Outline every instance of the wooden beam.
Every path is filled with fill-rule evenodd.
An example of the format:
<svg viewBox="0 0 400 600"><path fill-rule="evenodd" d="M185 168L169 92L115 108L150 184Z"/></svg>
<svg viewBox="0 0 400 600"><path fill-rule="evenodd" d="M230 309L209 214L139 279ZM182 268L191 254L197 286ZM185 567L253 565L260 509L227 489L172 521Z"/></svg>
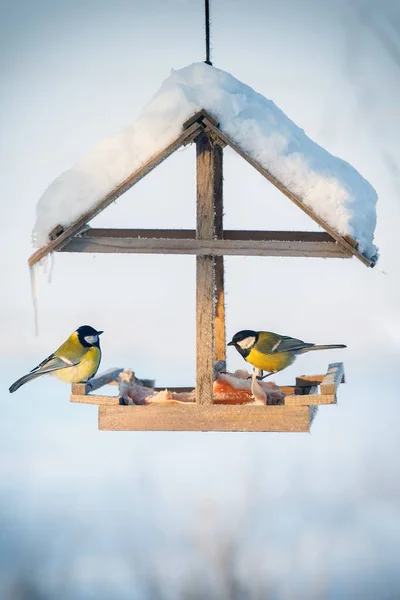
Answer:
<svg viewBox="0 0 400 600"><path fill-rule="evenodd" d="M57 237L31 255L28 262L31 267L49 253L58 250L67 243L70 238L80 232L85 227L87 223L149 173L169 156L182 146L186 139L190 137L197 129L201 130L202 126L198 123L194 123L184 131L166 148L154 156L146 163L138 169L122 182L93 207L87 211Z"/></svg>
<svg viewBox="0 0 400 600"><path fill-rule="evenodd" d="M109 396L84 394L80 395L75 394L71 394L70 398L70 402L74 403L78 403L91 405L106 406L119 406L119 396Z"/></svg>
<svg viewBox="0 0 400 600"><path fill-rule="evenodd" d="M271 432L308 432L310 423L310 411L308 406L242 406L222 405L204 406L193 403L189 405L178 405L128 406L99 406L99 430L136 431L148 430L157 431L241 431L254 432L258 431Z"/></svg>
<svg viewBox="0 0 400 600"><path fill-rule="evenodd" d="M224 277L224 256L218 256L214 258L214 295L215 299L214 314L214 362L222 361L224 365L223 369L226 369L225 308ZM214 166L217 178L214 191L214 237L219 240L223 240L223 150L221 146L215 145L213 149L214 155Z"/></svg>
<svg viewBox="0 0 400 600"><path fill-rule="evenodd" d="M61 235L64 231L64 228L60 225L55 226L50 232L48 236L50 241L55 239Z"/></svg>
<svg viewBox="0 0 400 600"><path fill-rule="evenodd" d="M318 394L313 391L318 389L315 385L311 389L311 393L307 394L297 395L290 395L285 397L284 402L285 406L310 406L323 405L336 404L336 394Z"/></svg>
<svg viewBox="0 0 400 600"><path fill-rule="evenodd" d="M221 236L216 229L216 237L220 239L238 241L282 241L295 242L293 241L336 243L335 239L326 232L316 231L275 231L253 230L223 230ZM138 229L116 228L91 228L89 227L78 236L90 239L95 238L131 239L136 239L140 238L149 239L177 240L182 239L186 240L191 239L196 239L196 229Z"/></svg>
<svg viewBox="0 0 400 600"><path fill-rule="evenodd" d="M225 364L224 370L226 368L226 343L225 320L225 304L224 281L224 260L223 256L218 256L214 258L215 266L215 287L214 291L215 297L214 335L214 362L223 361Z"/></svg>
<svg viewBox="0 0 400 600"><path fill-rule="evenodd" d="M245 239L245 232L224 232L224 239L193 239L191 231L185 240L183 231L177 231L176 236L166 237L128 237L111 233L111 237L105 237L96 232L93 236L90 230L83 234L68 241L59 251L64 252L113 253L162 254L209 255L217 256L230 255L253 256L262 256L342 258L351 258L350 254L344 252L340 246L327 234L322 232L308 233L301 239L297 239L292 235L283 236L266 231L263 237L260 232L249 232L255 239Z"/></svg>
<svg viewBox="0 0 400 600"><path fill-rule="evenodd" d="M218 127L218 121L209 113L203 109L199 111L198 111L183 123L183 129L185 130L191 126L191 125L196 122L201 123L205 117L209 121L214 125Z"/></svg>
<svg viewBox="0 0 400 600"><path fill-rule="evenodd" d="M340 383L344 381L344 368L343 363L333 363L329 365L327 373L322 382L320 388L321 394L336 394L336 390Z"/></svg>
<svg viewBox="0 0 400 600"><path fill-rule="evenodd" d="M359 252L354 246L335 230L309 207L297 196L291 192L273 175L245 152L216 126L204 116L203 122L217 137L219 136L222 141L229 146L250 164L267 179L311 218L328 232L337 242L342 247L344 251L349 253L356 257L367 266L371 267L375 264L373 260L369 259Z"/></svg>
<svg viewBox="0 0 400 600"><path fill-rule="evenodd" d="M192 241L203 245L204 249L201 253L197 253L196 262L196 400L198 404L212 404L213 398L214 331L214 304L215 294L214 290L215 260L208 250L208 245L213 242L216 235L216 206L222 195L222 151L220 147L212 142L205 133L201 133L196 139L197 208L196 235L197 239Z"/></svg>
<svg viewBox="0 0 400 600"><path fill-rule="evenodd" d="M155 392L158 392L168 390L169 392L178 393L189 393L193 391L194 390L194 386L178 387L162 386L160 387L155 387L153 388Z"/></svg>
<svg viewBox="0 0 400 600"><path fill-rule="evenodd" d="M304 375L297 377L296 378L296 388L305 388L310 387L314 385L319 385L323 380L325 376L325 375L320 374L322 375Z"/></svg>
<svg viewBox="0 0 400 600"><path fill-rule="evenodd" d="M101 387L117 380L119 375L125 369L119 368L112 368L92 378L88 382L82 383L72 384L71 389L71 395L82 395L87 394L92 391L99 389Z"/></svg>
<svg viewBox="0 0 400 600"><path fill-rule="evenodd" d="M71 394L70 402L83 403L94 405L119 405L119 396L92 395L83 393L81 394ZM182 387L161 386L152 388L156 392L160 392L166 390L173 393L190 393L194 391L194 386ZM224 404L240 404L236 398L231 400L225 398L223 393L216 396L213 403ZM291 395L295 395L295 386L279 386L285 396ZM251 402L251 391L248 389L249 395L248 402ZM82 384L73 384L77 386Z"/></svg>

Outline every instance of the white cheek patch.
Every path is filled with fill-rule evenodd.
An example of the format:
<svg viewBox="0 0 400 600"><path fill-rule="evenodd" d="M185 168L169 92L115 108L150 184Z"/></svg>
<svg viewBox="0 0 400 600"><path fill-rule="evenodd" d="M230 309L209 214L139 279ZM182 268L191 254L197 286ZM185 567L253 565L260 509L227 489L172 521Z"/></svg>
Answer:
<svg viewBox="0 0 400 600"><path fill-rule="evenodd" d="M98 336L96 335L92 335L94 336L85 336L84 339L87 343L92 345L97 343L98 341Z"/></svg>
<svg viewBox="0 0 400 600"><path fill-rule="evenodd" d="M247 349L252 348L255 343L256 339L254 336L250 336L238 342L238 345L243 349Z"/></svg>

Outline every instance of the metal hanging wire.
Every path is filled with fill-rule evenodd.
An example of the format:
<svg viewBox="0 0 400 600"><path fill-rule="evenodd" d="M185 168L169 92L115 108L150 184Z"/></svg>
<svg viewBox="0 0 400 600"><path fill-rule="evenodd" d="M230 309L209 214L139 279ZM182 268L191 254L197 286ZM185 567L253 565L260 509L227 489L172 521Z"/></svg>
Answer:
<svg viewBox="0 0 400 600"><path fill-rule="evenodd" d="M206 59L204 62L209 65L213 65L212 64L210 56L210 0L205 0L205 33L206 55Z"/></svg>

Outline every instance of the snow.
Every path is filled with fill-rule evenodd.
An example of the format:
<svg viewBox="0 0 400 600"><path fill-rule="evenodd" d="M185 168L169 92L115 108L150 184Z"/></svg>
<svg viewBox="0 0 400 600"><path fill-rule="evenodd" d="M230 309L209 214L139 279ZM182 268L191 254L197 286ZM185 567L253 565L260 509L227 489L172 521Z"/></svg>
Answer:
<svg viewBox="0 0 400 600"><path fill-rule="evenodd" d="M313 141L272 102L226 72L202 63L195 63L179 70L173 70L133 124L113 137L102 141L70 169L59 176L48 188L38 202L34 237L36 246L40 247L48 243L48 234L58 224L66 227L92 207L133 172L168 145L182 132L182 123L203 107L218 120L220 129L280 181L340 234L352 236L359 244L359 250L368 257L374 256L377 250L373 243L376 220L377 195L374 189L350 164L332 155Z"/></svg>

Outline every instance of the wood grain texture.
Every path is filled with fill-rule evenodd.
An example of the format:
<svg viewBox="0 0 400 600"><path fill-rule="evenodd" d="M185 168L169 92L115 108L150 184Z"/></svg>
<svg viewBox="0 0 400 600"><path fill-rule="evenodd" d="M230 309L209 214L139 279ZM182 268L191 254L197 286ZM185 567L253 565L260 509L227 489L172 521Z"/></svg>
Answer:
<svg viewBox="0 0 400 600"><path fill-rule="evenodd" d="M344 235L343 237L353 248L357 248L358 244L352 237L348 235Z"/></svg>
<svg viewBox="0 0 400 600"><path fill-rule="evenodd" d="M190 127L193 123L197 122L200 124L202 123L204 118L206 118L216 126L218 126L218 121L209 113L203 109L199 111L198 111L183 123L183 128L184 130Z"/></svg>
<svg viewBox="0 0 400 600"><path fill-rule="evenodd" d="M70 402L75 403L95 405L102 406L115 406L119 405L119 397L112 396L94 395L81 395L71 394L70 398Z"/></svg>
<svg viewBox="0 0 400 600"><path fill-rule="evenodd" d="M198 123L194 123L174 140L169 146L153 157L146 163L115 188L93 207L82 215L59 236L32 254L28 262L30 266L35 264L50 252L57 251L73 236L81 231L86 225L93 218L139 181L179 148L182 146L186 139L190 137L195 131L202 127Z"/></svg>
<svg viewBox="0 0 400 600"><path fill-rule="evenodd" d="M214 291L213 287L214 261L213 257L209 256L198 256L196 259L196 399L199 404L208 404L212 403L213 390L213 359L214 355L213 332L213 320L214 316L213 305Z"/></svg>
<svg viewBox="0 0 400 600"><path fill-rule="evenodd" d="M333 363L329 365L327 373L324 378L320 386L320 390L321 394L336 394L336 391L339 385L344 379L344 368L343 363Z"/></svg>
<svg viewBox="0 0 400 600"><path fill-rule="evenodd" d="M196 235L197 239L210 240L214 239L216 234L215 221L215 199L221 196L222 190L221 149L216 146L210 140L205 133L201 133L196 139L196 168L197 190L197 208Z"/></svg>
<svg viewBox="0 0 400 600"><path fill-rule="evenodd" d="M327 232L301 231L286 231L244 230L224 230L220 231L220 225L218 226L216 221L215 229L217 238L221 239L241 241L279 241L292 242L296 241L309 242L331 242L336 244L336 241ZM196 229L143 229L121 228L94 228L88 227L78 235L85 238L107 238L120 239L127 238L138 239L136 238L173 240L180 239L196 239Z"/></svg>
<svg viewBox="0 0 400 600"><path fill-rule="evenodd" d="M207 251L196 256L196 400L199 405L211 404L213 400L214 330L215 274L215 259ZM196 242L205 240L208 244L213 242L216 235L216 206L222 198L222 150L209 139L205 133L201 133L196 139L196 164L197 198ZM223 211L218 206L217 210L221 210L221 220Z"/></svg>
<svg viewBox="0 0 400 600"><path fill-rule="evenodd" d="M320 374L322 375L303 375L296 377L296 388L307 388L312 386L313 385L317 385L321 384L325 376L326 375Z"/></svg>
<svg viewBox="0 0 400 600"><path fill-rule="evenodd" d="M125 238L91 237L85 235L73 238L57 251L64 252L107 253L163 254L206 255L221 256L225 255L240 256L269 256L292 257L331 258L352 258L349 254L344 253L336 242L288 241L281 240L261 241L246 241L222 239L178 239L148 238Z"/></svg>
<svg viewBox="0 0 400 600"><path fill-rule="evenodd" d="M220 405L206 406L191 404L192 405L118 406L99 406L99 430L136 431L148 430L157 431L241 431L254 432L258 431L271 432L309 432L310 414L308 406L240 406Z"/></svg>
<svg viewBox="0 0 400 600"><path fill-rule="evenodd" d="M63 233L64 229L61 225L58 225L52 229L49 234L49 240L53 240L60 236Z"/></svg>
<svg viewBox="0 0 400 600"><path fill-rule="evenodd" d="M215 135L220 137L222 141L228 145L250 164L267 179L311 218L328 232L337 242L341 246L345 252L357 257L361 262L367 266L374 266L374 261L366 257L362 254L350 243L310 208L298 197L287 189L283 184L266 169L259 164L227 136L220 131L213 123L204 117L203 123L214 132Z"/></svg>
<svg viewBox="0 0 400 600"><path fill-rule="evenodd" d="M214 362L223 361L226 363L226 342L225 319L225 303L224 280L224 259L222 256L214 258L215 274L215 287L214 291L215 295L214 337Z"/></svg>
<svg viewBox="0 0 400 600"><path fill-rule="evenodd" d="M119 405L119 396L94 395L79 393L72 393L69 401L80 403L104 405ZM194 390L194 386L180 387L161 386L152 388L156 392L167 390L174 393L189 393ZM218 403L241 404L237 399L228 400L220 394L215 398L214 402ZM295 395L295 386L279 386L284 395ZM78 386L85 384L73 384ZM78 392L80 388L76 388Z"/></svg>
<svg viewBox="0 0 400 600"><path fill-rule="evenodd" d="M92 391L99 389L101 387L117 380L119 375L124 370L121 368L111 368L99 374L89 380L89 381L85 383L71 384L71 391L72 395L80 395L87 394Z"/></svg>
<svg viewBox="0 0 400 600"><path fill-rule="evenodd" d="M214 357L215 362L222 361L226 364L225 313L224 271L224 260L223 256L214 257ZM220 146L214 145L212 149L214 166L214 186L213 195L214 217L214 238L221 240L223 237L223 151Z"/></svg>
<svg viewBox="0 0 400 600"><path fill-rule="evenodd" d="M280 389L285 396L290 395L294 395L295 393L295 386L291 385L282 385L284 386L279 386Z"/></svg>
<svg viewBox="0 0 400 600"><path fill-rule="evenodd" d="M286 396L284 402L285 406L308 406L323 405L336 404L336 397L334 394L330 395L325 394L325 395L313 393L311 388L311 394L293 395Z"/></svg>

